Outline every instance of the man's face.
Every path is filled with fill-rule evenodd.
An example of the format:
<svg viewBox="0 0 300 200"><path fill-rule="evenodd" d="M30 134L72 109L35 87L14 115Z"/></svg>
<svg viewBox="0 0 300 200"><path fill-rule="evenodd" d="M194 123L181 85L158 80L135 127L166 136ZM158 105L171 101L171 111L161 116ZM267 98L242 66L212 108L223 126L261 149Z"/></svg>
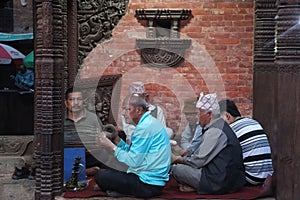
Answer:
<svg viewBox="0 0 300 200"><path fill-rule="evenodd" d="M203 127L208 124L211 120L211 115L212 115L211 111L207 111L205 110L199 109L199 113L198 115L199 119L199 123L201 126L202 127Z"/></svg>
<svg viewBox="0 0 300 200"><path fill-rule="evenodd" d="M194 125L199 121L198 118L198 113L185 113L185 116L190 125Z"/></svg>
<svg viewBox="0 0 300 200"><path fill-rule="evenodd" d="M231 116L228 112L224 112L222 113L221 114L221 118L223 118L226 123L230 124L234 122L235 120L235 118Z"/></svg>
<svg viewBox="0 0 300 200"><path fill-rule="evenodd" d="M67 100L65 100L65 104L69 112L78 113L78 112L82 112L84 107L83 106L83 97L81 92L72 92L74 93L69 93Z"/></svg>
<svg viewBox="0 0 300 200"><path fill-rule="evenodd" d="M138 123L139 119L139 117L138 108L133 106L134 105L128 104L125 106L123 106L123 113L126 123L131 124L137 125L136 124Z"/></svg>
<svg viewBox="0 0 300 200"><path fill-rule="evenodd" d="M17 68L21 73L25 73L26 71L26 70L25 66L21 64L22 65L18 65Z"/></svg>

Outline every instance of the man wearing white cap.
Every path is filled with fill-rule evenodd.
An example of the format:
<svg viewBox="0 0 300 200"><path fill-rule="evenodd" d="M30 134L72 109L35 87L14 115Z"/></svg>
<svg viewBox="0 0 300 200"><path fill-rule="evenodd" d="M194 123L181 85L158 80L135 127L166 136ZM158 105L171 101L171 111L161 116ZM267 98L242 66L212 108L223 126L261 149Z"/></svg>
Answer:
<svg viewBox="0 0 300 200"><path fill-rule="evenodd" d="M220 116L220 110L216 94L210 94L204 95L201 93L198 101L195 107L199 108L199 122L202 127L202 139L200 142L198 147L192 155L188 156L178 156L175 162L176 164L172 166L172 176L179 182L181 191L196 190L198 194L223 194L236 191L245 185L245 175L242 157L242 151L238 140L235 134L229 126Z"/></svg>
<svg viewBox="0 0 300 200"><path fill-rule="evenodd" d="M146 92L146 90L143 82L132 82L130 85L130 95L135 94L137 94L142 97L147 101L148 110L149 110L151 115L160 121L164 127L165 127L168 134L169 138L172 138L174 135L173 130L167 127L166 126L166 122L165 118L164 113L161 107L157 105L154 105L148 102L148 95ZM126 123L126 121L124 117L124 115L122 115L121 118L122 119L123 131L125 132L126 136L126 143L129 144L131 143L131 137L133 132L135 128L135 126L131 124Z"/></svg>

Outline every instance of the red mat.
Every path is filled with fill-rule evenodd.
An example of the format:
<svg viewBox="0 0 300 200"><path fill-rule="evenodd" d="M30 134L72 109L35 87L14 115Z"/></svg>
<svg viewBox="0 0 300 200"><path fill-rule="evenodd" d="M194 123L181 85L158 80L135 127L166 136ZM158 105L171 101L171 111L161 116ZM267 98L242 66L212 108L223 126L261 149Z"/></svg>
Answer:
<svg viewBox="0 0 300 200"><path fill-rule="evenodd" d="M174 199L195 199L199 198L210 199L242 199L246 200L255 199L259 197L261 197L261 193L263 188L262 186L250 186L244 187L238 192L229 194L219 195L200 195L195 192L183 192L179 191L178 186L175 180L171 177L170 181L167 184L163 191L162 195L161 196L155 198ZM93 188L95 184L95 182L93 178L91 178L91 180L89 184L89 187L81 191L75 192L67 191L64 195L65 198L86 198L98 196L99 197L103 196L101 197L107 196L107 194L101 191L95 191Z"/></svg>

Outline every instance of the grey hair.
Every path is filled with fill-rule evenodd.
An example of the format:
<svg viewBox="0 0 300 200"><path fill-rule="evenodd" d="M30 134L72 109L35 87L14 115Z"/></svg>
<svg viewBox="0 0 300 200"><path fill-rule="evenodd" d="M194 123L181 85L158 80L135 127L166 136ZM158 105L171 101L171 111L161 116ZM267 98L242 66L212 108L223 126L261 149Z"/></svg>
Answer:
<svg viewBox="0 0 300 200"><path fill-rule="evenodd" d="M218 108L211 110L213 118L215 119L220 117L220 111L219 106Z"/></svg>
<svg viewBox="0 0 300 200"><path fill-rule="evenodd" d="M126 103L134 106L135 107L139 107L143 108L144 111L147 111L148 110L147 105L147 103L145 99L140 95L133 93L135 94L132 94L126 97L124 101L126 101Z"/></svg>

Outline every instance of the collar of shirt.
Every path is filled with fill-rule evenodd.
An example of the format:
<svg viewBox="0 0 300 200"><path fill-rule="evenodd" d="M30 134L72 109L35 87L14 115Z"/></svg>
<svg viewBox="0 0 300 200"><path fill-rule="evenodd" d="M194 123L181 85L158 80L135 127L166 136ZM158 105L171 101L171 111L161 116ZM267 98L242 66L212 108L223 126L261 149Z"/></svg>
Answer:
<svg viewBox="0 0 300 200"><path fill-rule="evenodd" d="M156 106L149 103L148 104L149 111L153 111L156 107Z"/></svg>
<svg viewBox="0 0 300 200"><path fill-rule="evenodd" d="M77 122L81 121L81 120L86 118L86 109L83 110L83 115ZM71 119L68 117L68 111L66 109L65 115L65 119L67 120L69 120L73 122L75 121Z"/></svg>
<svg viewBox="0 0 300 200"><path fill-rule="evenodd" d="M140 119L137 125L138 125L143 122L143 120L149 116L150 115L150 111L148 111L144 113Z"/></svg>

